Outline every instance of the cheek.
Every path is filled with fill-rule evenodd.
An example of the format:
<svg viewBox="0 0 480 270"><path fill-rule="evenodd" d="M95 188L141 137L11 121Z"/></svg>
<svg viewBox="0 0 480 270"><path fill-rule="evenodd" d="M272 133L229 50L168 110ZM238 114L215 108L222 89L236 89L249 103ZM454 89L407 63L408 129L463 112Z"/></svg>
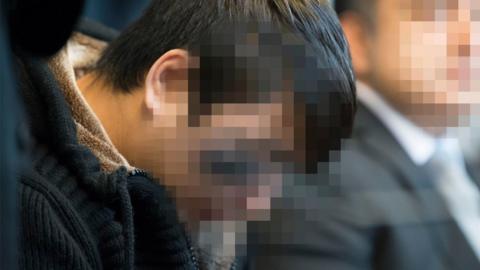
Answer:
<svg viewBox="0 0 480 270"><path fill-rule="evenodd" d="M195 184L195 178L189 179L188 174L192 169L191 167L199 164L199 159L195 152L190 150L197 148L194 141L188 137L188 128L182 127L167 127L163 126L162 128L155 127L151 126L143 128L143 135L136 144L136 153L137 159L136 166L149 171L164 184L171 187Z"/></svg>
<svg viewBox="0 0 480 270"><path fill-rule="evenodd" d="M450 55L448 50L449 38L446 32L446 24L441 22L406 22L402 24L399 56L402 61L400 67L405 68L409 68L416 72L411 72L410 77L413 77L424 69L428 73L436 68L445 69L448 65L448 56ZM423 74L428 78L433 79L440 74Z"/></svg>
<svg viewBox="0 0 480 270"><path fill-rule="evenodd" d="M453 92L458 91L459 86L458 82L458 78L454 78L453 74L459 71L459 58L454 56L449 56L448 36L445 29L446 23L430 22L419 22L403 21L398 24L398 32L387 34L383 37L384 42L380 44L382 48L379 48L380 53L376 60L377 79L387 85L389 89L415 95L422 95L427 92L432 92L432 98L429 102L447 98L433 95L434 92L438 93Z"/></svg>

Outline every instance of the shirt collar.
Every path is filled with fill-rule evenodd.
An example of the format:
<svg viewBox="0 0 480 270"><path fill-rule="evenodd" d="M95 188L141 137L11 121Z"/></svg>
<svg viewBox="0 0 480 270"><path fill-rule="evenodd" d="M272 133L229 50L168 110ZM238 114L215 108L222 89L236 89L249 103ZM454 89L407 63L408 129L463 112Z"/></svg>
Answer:
<svg viewBox="0 0 480 270"><path fill-rule="evenodd" d="M423 166L432 156L434 154L436 145L435 138L396 110L389 104L378 94L368 86L360 82L357 82L358 99L380 119L380 120L393 135L394 137L411 159L417 166Z"/></svg>

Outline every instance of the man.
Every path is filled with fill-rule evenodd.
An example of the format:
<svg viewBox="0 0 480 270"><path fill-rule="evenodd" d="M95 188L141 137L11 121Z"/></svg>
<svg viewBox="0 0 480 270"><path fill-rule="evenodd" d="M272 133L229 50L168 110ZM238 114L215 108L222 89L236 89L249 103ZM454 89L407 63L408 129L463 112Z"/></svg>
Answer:
<svg viewBox="0 0 480 270"><path fill-rule="evenodd" d="M316 192L312 191L307 194L306 211L282 230L276 230L286 236L285 242L277 241L258 257L259 269L291 269L295 266L304 269L479 269L480 241L478 230L480 223L478 165L466 163L452 128L462 125L478 101L478 68L474 65L478 55L478 16L480 7L476 1L396 0L336 0L336 7L344 30L350 45L355 72L359 82L358 87L359 109L356 116L352 139L346 141L340 163L332 163L333 172L328 182L319 181ZM289 215L283 220L292 220L294 215Z"/></svg>
<svg viewBox="0 0 480 270"><path fill-rule="evenodd" d="M123 166L137 175L145 175L134 168L147 168L162 184L172 188L182 218L186 220L195 242L200 248L200 267L228 269L237 255L235 247L242 244L246 219L267 219L271 197L279 196L284 174L296 172L314 173L317 169L317 161L328 159L328 151L338 148L340 139L349 134L355 105L353 76L346 42L334 13L325 1L247 1L159 0L152 3L143 16L109 44L92 30L75 34L65 49L49 62L60 83L61 89L73 115L79 142L96 155L103 171L114 174ZM155 237L162 224L135 223L139 236L135 239L137 244L157 245L160 250L176 249L161 242ZM148 220L162 205L135 209L135 219ZM110 186L102 180L95 181L99 186Z"/></svg>

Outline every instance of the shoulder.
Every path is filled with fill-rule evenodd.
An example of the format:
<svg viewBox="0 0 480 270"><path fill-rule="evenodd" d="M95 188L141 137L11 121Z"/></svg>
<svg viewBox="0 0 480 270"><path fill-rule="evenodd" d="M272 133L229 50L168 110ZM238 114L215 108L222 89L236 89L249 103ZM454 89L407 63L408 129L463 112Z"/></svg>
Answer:
<svg viewBox="0 0 480 270"><path fill-rule="evenodd" d="M333 164L339 164L339 169L341 176L342 182L346 187L359 188L386 187L396 186L398 181L398 169L408 158L403 151L400 145L390 132L382 123L376 115L360 103L358 109L356 120L351 138L344 139L341 150Z"/></svg>
<svg viewBox="0 0 480 270"><path fill-rule="evenodd" d="M344 188L349 188L360 189L378 187L391 187L392 185L396 186L397 177L395 172L390 168L392 167L386 165L387 161L380 155L370 149L368 145L363 142L359 139L355 137L346 141L343 148L340 152L338 160L333 162L332 164L336 165L339 173L339 177Z"/></svg>

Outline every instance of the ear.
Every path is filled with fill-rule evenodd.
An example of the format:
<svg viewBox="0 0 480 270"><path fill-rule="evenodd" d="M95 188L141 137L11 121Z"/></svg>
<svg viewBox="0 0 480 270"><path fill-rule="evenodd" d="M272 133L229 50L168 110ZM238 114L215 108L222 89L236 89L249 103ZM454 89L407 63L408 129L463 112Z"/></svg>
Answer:
<svg viewBox="0 0 480 270"><path fill-rule="evenodd" d="M174 49L167 52L157 59L154 64L150 67L145 80L145 102L146 106L150 111L154 112L162 108L165 101L165 95L167 91L174 89L169 89L175 87L174 81L179 79L181 77L185 78L186 71L188 68L188 63L189 59L187 50L178 49Z"/></svg>
<svg viewBox="0 0 480 270"><path fill-rule="evenodd" d="M370 56L372 52L371 40L372 36L371 30L367 29L367 24L362 17L354 12L346 12L340 16L340 21L349 44L352 57L352 61L355 72L358 78L362 79L368 76L371 70Z"/></svg>

